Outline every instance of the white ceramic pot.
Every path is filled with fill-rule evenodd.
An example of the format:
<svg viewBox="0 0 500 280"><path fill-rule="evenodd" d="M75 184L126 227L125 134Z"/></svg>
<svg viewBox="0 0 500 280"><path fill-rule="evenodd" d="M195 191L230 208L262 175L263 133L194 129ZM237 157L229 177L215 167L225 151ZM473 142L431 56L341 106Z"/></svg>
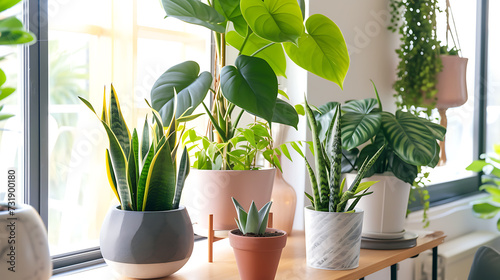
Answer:
<svg viewBox="0 0 500 280"><path fill-rule="evenodd" d="M403 237L405 220L409 196L411 185L397 178L390 172L386 172L382 174L377 174L368 178L363 179L362 181L380 181L369 188L373 193L363 197L355 207L365 210L365 218L363 224L363 236L366 237L384 239L395 239ZM346 174L346 185L350 185L357 174Z"/></svg>
<svg viewBox="0 0 500 280"><path fill-rule="evenodd" d="M9 211L5 204L0 204L0 273L1 279L18 280L34 279L39 280L48 280L52 273L52 264L50 256L46 229L41 218L32 206L24 204L16 204L15 210Z"/></svg>
<svg viewBox="0 0 500 280"><path fill-rule="evenodd" d="M334 270L344 270L357 268L359 264L359 260L363 219L363 211L359 209L352 213L327 212L315 211L311 206L305 207L305 230L306 252L307 265L316 268Z"/></svg>
<svg viewBox="0 0 500 280"><path fill-rule="evenodd" d="M253 199L258 209L265 205L271 198L275 171L274 167L269 169L251 170L205 170L191 169L189 176L187 177L183 191L184 202L194 223L204 229L208 229L208 214L214 214L214 230L231 230L237 227L235 220L237 216L231 197L233 197L244 207L248 209Z"/></svg>

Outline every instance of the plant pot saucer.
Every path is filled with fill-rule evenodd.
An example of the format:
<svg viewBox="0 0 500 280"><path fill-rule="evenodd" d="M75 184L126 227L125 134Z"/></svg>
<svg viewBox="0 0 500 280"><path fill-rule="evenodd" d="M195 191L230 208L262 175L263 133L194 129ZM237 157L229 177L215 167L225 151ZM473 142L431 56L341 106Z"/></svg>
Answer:
<svg viewBox="0 0 500 280"><path fill-rule="evenodd" d="M206 228L200 225L195 223L194 225L193 223L193 230L195 234L204 237L208 237L208 228ZM230 230L214 230L214 237L219 238L227 238L229 234Z"/></svg>
<svg viewBox="0 0 500 280"><path fill-rule="evenodd" d="M399 232L391 232L387 233L379 232L363 232L362 235L363 238L379 239L388 240L395 239L399 239L403 238L406 232L404 229L403 231Z"/></svg>
<svg viewBox="0 0 500 280"><path fill-rule="evenodd" d="M402 238L396 239L378 239L362 237L361 240L361 248L366 249L384 250L401 249L411 248L415 246L417 242L418 234L413 232L406 232Z"/></svg>

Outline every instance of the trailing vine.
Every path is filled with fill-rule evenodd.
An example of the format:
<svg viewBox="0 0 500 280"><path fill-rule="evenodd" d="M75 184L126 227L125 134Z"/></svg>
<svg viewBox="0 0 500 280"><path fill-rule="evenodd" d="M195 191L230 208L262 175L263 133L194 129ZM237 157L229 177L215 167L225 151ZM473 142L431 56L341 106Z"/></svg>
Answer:
<svg viewBox="0 0 500 280"><path fill-rule="evenodd" d="M415 114L422 112L426 113L430 117L432 109L435 108L437 89L436 90L437 78L437 74L441 71L442 67L440 56L440 41L437 40L436 27L436 13L439 11L437 5L437 0L391 0L390 4L391 8L391 24L388 28L394 32L398 29L401 36L401 41L400 48L396 50L400 61L397 68L397 79L394 85L396 101L398 107L409 111Z"/></svg>

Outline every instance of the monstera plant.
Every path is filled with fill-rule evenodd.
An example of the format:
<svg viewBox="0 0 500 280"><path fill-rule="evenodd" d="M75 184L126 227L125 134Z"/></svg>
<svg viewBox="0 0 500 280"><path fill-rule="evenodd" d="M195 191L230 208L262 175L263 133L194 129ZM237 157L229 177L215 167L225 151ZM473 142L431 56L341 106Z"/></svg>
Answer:
<svg viewBox="0 0 500 280"><path fill-rule="evenodd" d="M212 31L214 35L216 67L213 75L208 72L200 72L200 66L195 61L186 61L167 70L157 81L153 87L151 94L152 105L160 114L164 123L169 123L175 94L178 97L178 113L193 109L202 103L210 119L210 131L214 132L214 141L211 146L206 144L206 139L200 141L201 150L197 152L197 158L194 165L200 168L215 169L232 169L240 164L232 162L231 149L235 148L231 143L238 131L240 120L245 111L269 124L267 129L274 123L280 123L297 128L298 115L294 107L279 97L279 93L286 98L286 93L278 89L278 76L286 77L286 55L299 66L342 87L349 64L347 48L342 33L335 23L325 16L320 14L311 15L304 23L304 1L290 0L214 0L206 4L197 0L162 0L162 4L167 16L176 18L189 23L203 26ZM226 50L228 44L239 51L234 65L226 65ZM203 101L208 91L213 92L211 105L205 105ZM272 142L258 148L262 150L272 150ZM201 159L210 161L215 164L197 164ZM266 158L272 162L274 153ZM246 138L247 142L252 142L252 137ZM229 145L216 145L227 142Z"/></svg>

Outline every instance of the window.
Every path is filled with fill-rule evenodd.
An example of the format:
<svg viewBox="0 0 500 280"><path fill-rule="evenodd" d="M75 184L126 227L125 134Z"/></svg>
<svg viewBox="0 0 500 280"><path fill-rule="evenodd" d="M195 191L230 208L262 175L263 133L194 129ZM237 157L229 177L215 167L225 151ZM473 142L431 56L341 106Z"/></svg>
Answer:
<svg viewBox="0 0 500 280"><path fill-rule="evenodd" d="M210 69L210 33L203 28L186 24L170 18L165 19L160 0L111 0L67 1L55 0L39 1L26 0L26 15L30 30L36 32L39 42L26 50L26 58L29 66L25 68L24 80L29 82L26 88L28 117L25 121L27 132L26 170L29 170L27 201L38 209L47 225L51 255L64 260L72 251L89 252L99 244L99 230L108 208L117 203L109 186L105 168L104 153L109 141L97 118L79 101L78 96L86 97L99 112L102 108L103 88L106 84L109 99L109 84L113 82L129 128L142 127L146 113L150 112L144 99L149 99L150 90L158 77L171 66L186 60L196 60L204 71ZM9 138L10 143L22 143L22 134L16 138ZM9 153L16 155L16 151L8 149ZM16 125L22 133L21 125ZM197 122L204 123L201 117Z"/></svg>

